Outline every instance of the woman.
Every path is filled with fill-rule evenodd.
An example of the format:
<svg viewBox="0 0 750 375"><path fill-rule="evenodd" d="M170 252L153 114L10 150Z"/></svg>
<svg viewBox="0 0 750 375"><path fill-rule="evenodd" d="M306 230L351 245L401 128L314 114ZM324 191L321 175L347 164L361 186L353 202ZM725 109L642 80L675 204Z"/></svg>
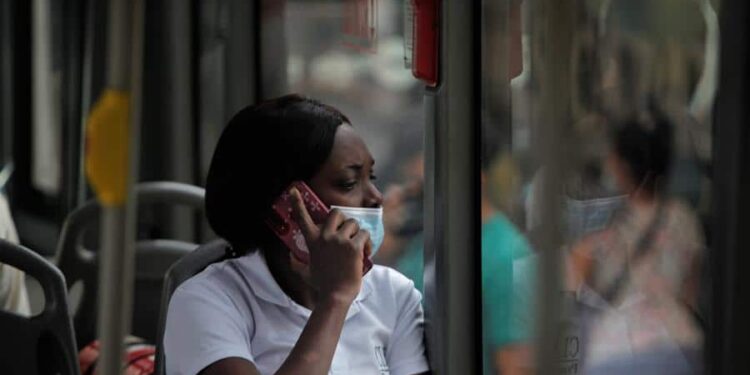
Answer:
<svg viewBox="0 0 750 375"><path fill-rule="evenodd" d="M686 374L701 373L700 357L704 334L696 315L703 245L702 230L697 219L688 206L666 195L666 189L672 154L672 128L668 121L654 112L653 119L627 122L614 131L612 151L608 160L608 170L613 176L616 184L627 196L625 207L605 230L587 238L574 249L574 263L585 284L580 296L593 313L586 319L585 374Z"/></svg>
<svg viewBox="0 0 750 375"><path fill-rule="evenodd" d="M243 109L231 120L219 140L209 171L206 187L206 208L208 221L216 233L228 241L235 258L211 266L179 287L170 301L164 344L168 374L378 374L420 374L428 371L423 340L423 315L420 295L408 279L388 268L375 266L363 277L363 263L377 248L368 231L362 230L355 219L348 219L335 208L319 226L314 223L296 191L287 189L292 182L304 181L327 206L380 207L383 198L373 183L373 159L361 137L355 133L347 118L336 109L296 95L290 95ZM309 251L309 264L303 263L275 236L266 223L273 202L286 190L292 195L295 220L301 228Z"/></svg>

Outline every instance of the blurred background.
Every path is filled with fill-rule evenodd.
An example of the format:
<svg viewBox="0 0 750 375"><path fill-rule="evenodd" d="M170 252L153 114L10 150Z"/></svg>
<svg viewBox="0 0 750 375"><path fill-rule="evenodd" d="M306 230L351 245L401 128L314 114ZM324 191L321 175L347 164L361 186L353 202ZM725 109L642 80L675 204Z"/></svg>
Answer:
<svg viewBox="0 0 750 375"><path fill-rule="evenodd" d="M571 306L583 303L576 283L607 284L629 260L609 257L607 251L625 254L644 243L659 249L676 249L653 264L681 275L667 294L692 293L689 313L710 322L712 269L708 253L716 241L716 99L720 90L720 13L728 12L720 0L570 0L561 5L541 0L489 0L476 3L479 17L467 25L478 38L476 122L457 125L476 130L477 197L479 222L477 249L449 249L453 252L476 252L481 260L481 286L485 372L513 373L512 367L534 368L534 338L543 316L543 290L568 293ZM419 290L425 289L425 241L432 233L425 223L425 184L430 182L430 128L438 125L426 100L445 94L445 86L430 87L413 76L415 1L399 0L157 0L145 1L144 61L139 181L174 181L202 187L218 136L229 119L246 105L294 91L339 108L363 136L376 159L377 184L384 193L386 238L377 262L394 267L413 279ZM105 87L108 3L94 0L1 0L0 5L0 191L6 196L20 243L50 259L56 258L66 217L94 196L84 175L86 116ZM199 211L154 204L138 211L138 238L168 238L199 244L215 237ZM622 333L585 336L590 319L571 312L560 337L575 338L575 351L563 344L560 362L565 374L583 373L585 353L599 359L621 354L614 346L609 352L586 351L580 343ZM703 353L706 327L690 321L688 338L669 331L665 337ZM545 279L536 268L546 269L544 254L552 251L560 278ZM671 307L659 318L666 321L687 312ZM668 161L657 177L652 172L658 154ZM644 207L637 194L652 185L651 198ZM96 248L99 230L90 230L84 241ZM629 286L649 292L662 289L638 282ZM32 305L40 305L39 290L30 286ZM668 138L657 138L662 125L671 130ZM594 259L594 265L576 263L578 259ZM696 262L681 265L684 253ZM636 133L622 132L633 124ZM665 216L662 226L653 217ZM656 235L645 229L656 225Z"/></svg>

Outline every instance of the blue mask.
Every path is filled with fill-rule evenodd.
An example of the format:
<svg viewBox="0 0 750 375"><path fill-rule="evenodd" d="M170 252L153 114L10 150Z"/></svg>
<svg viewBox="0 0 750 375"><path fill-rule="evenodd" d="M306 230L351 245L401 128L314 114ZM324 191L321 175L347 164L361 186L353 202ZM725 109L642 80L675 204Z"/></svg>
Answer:
<svg viewBox="0 0 750 375"><path fill-rule="evenodd" d="M371 259L376 254L383 242L384 236L383 213L383 207L375 208L347 207L339 206L331 206L332 209L338 209L347 217L357 221L361 230L365 230L369 232L372 245Z"/></svg>

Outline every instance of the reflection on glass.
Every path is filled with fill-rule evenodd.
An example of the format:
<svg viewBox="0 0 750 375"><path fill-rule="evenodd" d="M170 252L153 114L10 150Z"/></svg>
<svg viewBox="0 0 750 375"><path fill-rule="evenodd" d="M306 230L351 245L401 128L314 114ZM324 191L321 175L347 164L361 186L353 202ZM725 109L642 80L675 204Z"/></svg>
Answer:
<svg viewBox="0 0 750 375"><path fill-rule="evenodd" d="M394 266L413 279L419 287L422 283L422 185L424 177L422 148L423 136L422 87L405 64L405 5L403 1L308 1L297 0L283 2L263 1L261 33L263 56L261 70L264 74L263 97L269 97L287 92L295 92L321 100L332 105L346 113L359 133L364 137L375 158L378 183L385 194L384 209L386 232L385 240L375 260L379 263ZM284 69L281 80L274 78L272 82L264 77L268 74L278 78L280 69ZM285 67L279 67L278 61L286 61Z"/></svg>
<svg viewBox="0 0 750 375"><path fill-rule="evenodd" d="M503 139L490 141L485 130L483 143L499 142L505 150L504 173L492 172L486 186L503 199L493 199L493 205L520 226L532 249L532 255L514 260L512 270L511 324L531 331L542 326L542 316L557 323L557 361L563 374L672 373L701 373L704 335L706 275L699 274L705 258L705 229L710 218L711 110L716 92L718 45L717 1L691 0L600 0L568 3L572 22L548 23L552 1L522 1L522 54L502 37L512 30L514 12L496 11L485 16L482 32L485 48L482 69L483 114L486 123L503 133ZM559 212L555 226L562 240L560 268L564 276L556 288L560 291L562 305L558 312L538 311L539 259L544 253L540 223L551 218L549 212ZM568 114L558 126L564 167L559 182L562 206L552 211L542 199L545 179L556 174L540 161L544 151L539 145L551 125L544 122L552 94L557 111ZM523 57L523 73L510 82L508 104L503 103L504 82L497 79L498 54L507 62L520 53ZM515 360L510 370L497 361L486 373L511 373L538 368L539 354L532 350L525 361ZM564 56L550 54L553 44L567 41L567 36L573 36ZM570 74L562 80L545 69L553 63L564 68L553 74ZM502 269L483 265L483 280ZM488 329L487 314L502 315L501 307L485 312L484 331ZM489 2L512 7L515 1ZM502 114L502 108L510 109L509 121ZM560 88L561 82L565 90L550 93L550 87Z"/></svg>
<svg viewBox="0 0 750 375"><path fill-rule="evenodd" d="M667 195L666 182L671 165L673 124L664 118L657 117L649 121L626 122L615 126L607 172L612 174L620 190L628 193L626 203L607 228L583 239L573 249L575 269L583 282L579 301L588 309L588 335L586 339L586 373L602 373L643 368L657 368L663 373L701 373L700 361L703 338L702 327L697 319L700 273L704 247L701 226L691 207Z"/></svg>

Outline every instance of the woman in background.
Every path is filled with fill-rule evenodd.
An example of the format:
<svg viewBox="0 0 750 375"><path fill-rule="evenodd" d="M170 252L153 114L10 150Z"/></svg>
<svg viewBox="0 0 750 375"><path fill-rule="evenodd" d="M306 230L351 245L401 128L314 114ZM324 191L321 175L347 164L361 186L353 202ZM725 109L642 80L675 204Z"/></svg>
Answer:
<svg viewBox="0 0 750 375"><path fill-rule="evenodd" d="M625 207L605 230L587 237L576 246L573 253L575 267L585 286L579 298L594 311L586 321L584 366L586 374L702 374L701 355L703 344L703 330L697 318L700 272L704 246L701 227L696 216L688 206L666 194L668 175L672 159L672 123L653 110L649 118L626 122L615 128L608 164L608 171L627 198Z"/></svg>

